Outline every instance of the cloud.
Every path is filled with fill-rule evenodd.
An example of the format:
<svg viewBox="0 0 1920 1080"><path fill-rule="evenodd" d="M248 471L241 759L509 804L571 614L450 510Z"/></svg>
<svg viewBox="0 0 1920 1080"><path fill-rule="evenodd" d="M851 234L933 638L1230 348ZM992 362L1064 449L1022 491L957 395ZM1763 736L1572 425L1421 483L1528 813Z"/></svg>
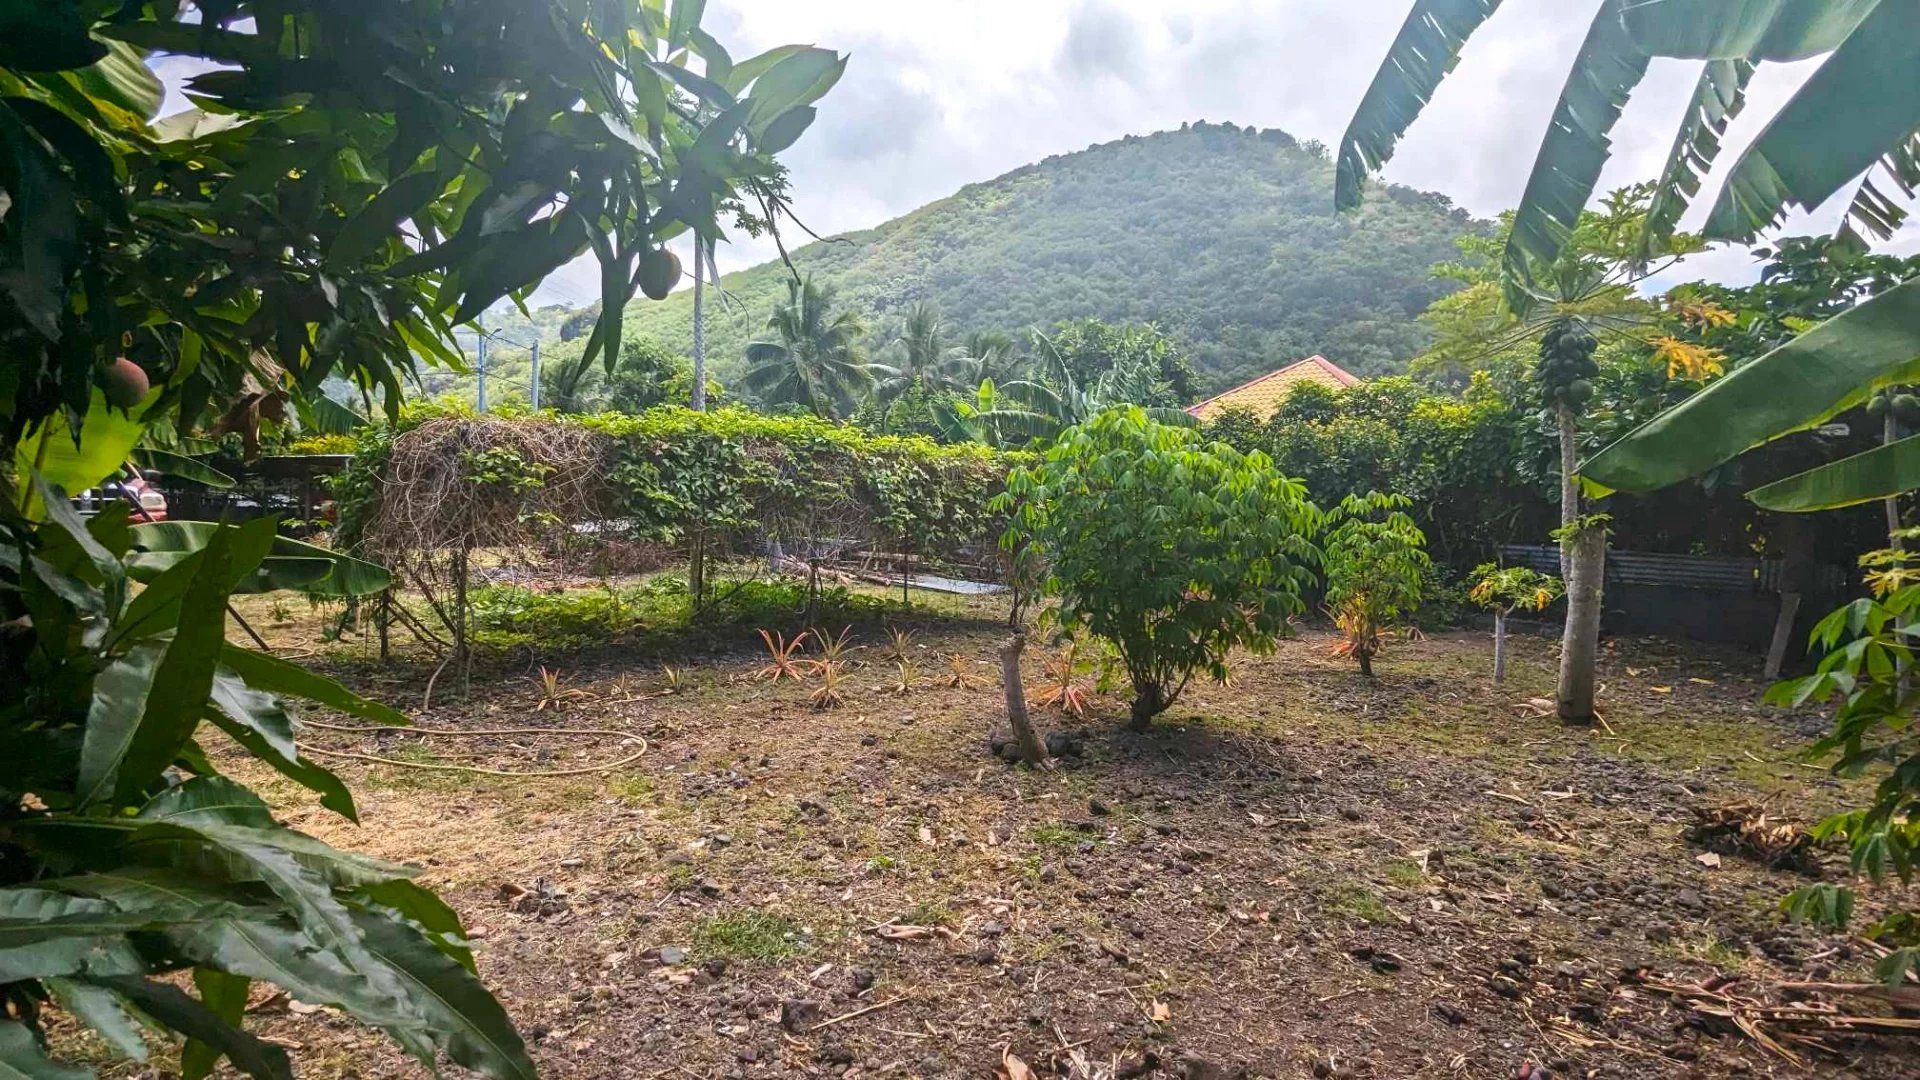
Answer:
<svg viewBox="0 0 1920 1080"><path fill-rule="evenodd" d="M1068 78L1098 82L1110 77L1132 84L1139 77L1144 55L1140 28L1128 13L1106 0L1083 0L1070 18L1066 35L1057 54L1057 66Z"/></svg>

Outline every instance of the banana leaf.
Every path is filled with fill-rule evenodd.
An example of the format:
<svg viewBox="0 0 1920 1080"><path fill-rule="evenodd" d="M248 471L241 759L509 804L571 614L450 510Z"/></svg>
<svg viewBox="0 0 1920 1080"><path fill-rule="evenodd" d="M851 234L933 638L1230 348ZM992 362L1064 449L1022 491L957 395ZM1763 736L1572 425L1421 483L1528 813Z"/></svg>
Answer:
<svg viewBox="0 0 1920 1080"><path fill-rule="evenodd" d="M14 474L23 486L36 471L48 483L73 494L94 487L123 466L147 427L140 417L160 392L154 390L146 401L127 411L109 407L98 389L93 390L89 408L82 420L78 447L67 419L59 413L49 419L36 435L21 440L15 451ZM29 491L23 501L29 517L38 517L39 498Z"/></svg>
<svg viewBox="0 0 1920 1080"><path fill-rule="evenodd" d="M352 597L373 595L385 590L392 580L385 568L326 548L279 536L258 575L237 587L236 592L259 592L288 589L321 596ZM128 562L134 578L146 581L200 549L218 525L210 522L168 521L133 526L134 542L139 551Z"/></svg>
<svg viewBox="0 0 1920 1080"><path fill-rule="evenodd" d="M1814 208L1908 141L1920 127L1920 4L1882 2L1865 18L1788 101L1738 161L1708 218L1705 233L1715 239L1745 240L1777 222L1788 207Z"/></svg>
<svg viewBox="0 0 1920 1080"><path fill-rule="evenodd" d="M1748 498L1763 509L1786 512L1808 512L1834 509L1870 502L1920 488L1920 436L1913 436L1765 485L1748 493Z"/></svg>
<svg viewBox="0 0 1920 1080"><path fill-rule="evenodd" d="M1738 369L1612 444L1580 466L1585 479L1611 490L1651 491L1700 474L1756 445L1816 425L1864 400L1876 386L1920 379L1920 279L1912 280L1870 299Z"/></svg>
<svg viewBox="0 0 1920 1080"><path fill-rule="evenodd" d="M1336 206L1344 211L1360 205L1366 177L1390 160L1396 144L1429 101L1440 82L1452 71L1468 38L1499 8L1501 0L1419 0L1407 17L1341 139L1336 184Z"/></svg>
<svg viewBox="0 0 1920 1080"><path fill-rule="evenodd" d="M130 459L143 470L155 471L167 476L196 482L211 488L225 490L234 487L235 481L232 477L193 457L172 451L138 446L130 455Z"/></svg>

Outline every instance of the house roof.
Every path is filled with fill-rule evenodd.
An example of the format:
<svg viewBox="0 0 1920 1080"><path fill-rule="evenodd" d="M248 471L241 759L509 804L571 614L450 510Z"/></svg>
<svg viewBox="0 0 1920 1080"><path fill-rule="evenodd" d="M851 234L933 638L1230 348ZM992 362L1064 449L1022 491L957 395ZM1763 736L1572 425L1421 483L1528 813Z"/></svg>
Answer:
<svg viewBox="0 0 1920 1080"><path fill-rule="evenodd" d="M1247 409L1263 419L1272 417L1294 386L1302 382L1312 382L1338 389L1354 386L1360 382L1358 378L1319 355L1313 355L1261 376L1189 407L1186 411L1197 419L1210 420L1229 408Z"/></svg>

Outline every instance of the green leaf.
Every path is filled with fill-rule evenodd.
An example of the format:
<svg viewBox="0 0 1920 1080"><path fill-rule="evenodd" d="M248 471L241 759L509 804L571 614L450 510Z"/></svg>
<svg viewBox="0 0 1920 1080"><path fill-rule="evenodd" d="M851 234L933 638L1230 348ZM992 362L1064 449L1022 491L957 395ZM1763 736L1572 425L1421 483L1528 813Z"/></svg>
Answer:
<svg viewBox="0 0 1920 1080"><path fill-rule="evenodd" d="M326 257L329 264L336 267L351 266L367 258L388 241L400 237L400 223L418 215L439 196L448 179L436 169L408 174L394 181L379 192L343 224L328 248Z"/></svg>
<svg viewBox="0 0 1920 1080"><path fill-rule="evenodd" d="M0 951L20 950L60 938L88 938L110 937L146 927L152 920L148 914L125 912L106 902L70 896L38 888L14 887L0 890Z"/></svg>
<svg viewBox="0 0 1920 1080"><path fill-rule="evenodd" d="M374 912L357 911L354 920L365 937L367 947L401 977L409 1001L428 1019L423 1031L455 1062L495 1080L534 1080L536 1072L523 1043L504 1010L467 968L441 951L417 930L392 918Z"/></svg>
<svg viewBox="0 0 1920 1080"><path fill-rule="evenodd" d="M143 51L132 45L118 40L106 43L108 55L95 64L71 74L82 90L91 97L108 102L143 119L150 120L157 114L164 100L165 89L160 80L147 65Z"/></svg>
<svg viewBox="0 0 1920 1080"><path fill-rule="evenodd" d="M774 120L793 109L813 103L826 94L845 72L846 59L827 49L809 47L797 51L781 59L753 82L750 95L746 100L748 108L745 125L749 131L763 134Z"/></svg>
<svg viewBox="0 0 1920 1080"><path fill-rule="evenodd" d="M299 754L285 755L272 746L263 732L224 713L215 713L208 719L249 752L288 778L321 796L321 805L352 821L358 822L357 808L350 791L336 774Z"/></svg>
<svg viewBox="0 0 1920 1080"><path fill-rule="evenodd" d="M1815 208L1920 130L1920 8L1910 3L1881 3L1866 17L1786 103L1739 159L1709 217L1704 232L1715 239L1746 240L1775 223L1788 207Z"/></svg>
<svg viewBox="0 0 1920 1080"><path fill-rule="evenodd" d="M15 475L23 480L37 472L46 482L72 494L92 488L122 468L146 429L139 417L161 391L155 390L148 400L128 413L109 407L99 389L94 389L81 427L78 448L64 414L49 418L37 436L20 441L15 452ZM42 510L36 497L26 509L28 516L37 516Z"/></svg>
<svg viewBox="0 0 1920 1080"><path fill-rule="evenodd" d="M275 657L229 644L220 651L219 662L246 681L249 686L283 696L308 700L373 723L396 726L407 726L411 723L405 715L386 706L354 694L336 681Z"/></svg>
<svg viewBox="0 0 1920 1080"><path fill-rule="evenodd" d="M1620 15L1625 29L1645 50L1655 55L1685 59L1787 61L1804 59L1834 50L1882 0L1664 0L1629 4Z"/></svg>
<svg viewBox="0 0 1920 1080"><path fill-rule="evenodd" d="M261 567L264 573L235 581L234 590L251 592L285 588L321 596L364 596L378 594L391 585L391 574L383 567L329 549L278 535ZM201 550L220 525L211 522L169 521L134 525L133 542L140 552L130 562L136 579L148 580L176 564L183 556ZM316 562L325 563L326 574L315 577Z"/></svg>
<svg viewBox="0 0 1920 1080"><path fill-rule="evenodd" d="M676 51L688 44L694 31L698 29L704 13L706 0L673 0L668 23L668 52Z"/></svg>
<svg viewBox="0 0 1920 1080"><path fill-rule="evenodd" d="M147 1047L138 1027L128 1014L123 1001L112 991L94 984L61 977L44 979L46 986L62 1009L91 1028L122 1056L137 1062L145 1062L148 1057Z"/></svg>
<svg viewBox="0 0 1920 1080"><path fill-rule="evenodd" d="M813 106L801 106L781 115L768 124L757 141L756 148L762 153L777 154L791 147L816 119L817 111Z"/></svg>
<svg viewBox="0 0 1920 1080"><path fill-rule="evenodd" d="M1920 489L1920 436L1913 436L1818 467L1749 491L1748 496L1760 508L1783 512L1806 512L1828 510L1869 502Z"/></svg>
<svg viewBox="0 0 1920 1080"><path fill-rule="evenodd" d="M1714 164L1728 125L1744 108L1746 88L1755 67L1745 59L1707 61L1697 82L1695 91L1649 205L1640 243L1640 259L1649 259L1653 243L1670 235Z"/></svg>
<svg viewBox="0 0 1920 1080"><path fill-rule="evenodd" d="M193 971L193 980L202 1004L225 1024L237 1029L243 1021L251 980L244 976L231 974L211 967L201 966ZM222 1054L220 1046L191 1037L183 1049L181 1060L182 1080L202 1080L212 1073Z"/></svg>
<svg viewBox="0 0 1920 1080"><path fill-rule="evenodd" d="M264 518L237 528L219 528L212 534L189 583L180 596L175 634L162 645L143 645L113 662L97 677L82 747L76 795L83 806L109 800L122 805L153 785L191 735L207 699L224 640L226 604L233 577L259 564L274 540L274 521Z"/></svg>
<svg viewBox="0 0 1920 1080"><path fill-rule="evenodd" d="M1341 139L1336 184L1336 207L1346 211L1361 203L1365 179L1389 160L1398 141L1427 104L1441 81L1454 69L1466 40L1500 7L1500 0L1418 0L1401 28Z"/></svg>
<svg viewBox="0 0 1920 1080"><path fill-rule="evenodd" d="M193 457L171 451L137 446L130 454L130 458L140 469L155 471L167 476L187 480L220 490L232 489L236 482L232 477Z"/></svg>
<svg viewBox="0 0 1920 1080"><path fill-rule="evenodd" d="M1758 444L1817 424L1863 399L1873 386L1920 378L1920 278L1879 294L1738 369L1604 449L1581 467L1582 475L1613 490L1653 491L1700 474Z"/></svg>
<svg viewBox="0 0 1920 1080"><path fill-rule="evenodd" d="M213 1048L236 1068L257 1080L292 1080L293 1075L287 1054L281 1047L265 1042L232 1025L176 987L136 977L112 977L93 980L130 1000L144 1012L168 1027Z"/></svg>
<svg viewBox="0 0 1920 1080"><path fill-rule="evenodd" d="M1628 37L1619 22L1619 10L1635 0L1607 0L1591 26L1564 87L1517 211L1504 260L1504 279L1511 307L1524 311L1528 304L1517 288L1532 285L1535 267L1553 267L1593 193L1611 149L1609 134L1634 90L1645 74L1651 58Z"/></svg>
<svg viewBox="0 0 1920 1080"><path fill-rule="evenodd" d="M0 1018L0 1080L93 1080L93 1074L87 1070L57 1064L45 1055L33 1032L20 1022Z"/></svg>

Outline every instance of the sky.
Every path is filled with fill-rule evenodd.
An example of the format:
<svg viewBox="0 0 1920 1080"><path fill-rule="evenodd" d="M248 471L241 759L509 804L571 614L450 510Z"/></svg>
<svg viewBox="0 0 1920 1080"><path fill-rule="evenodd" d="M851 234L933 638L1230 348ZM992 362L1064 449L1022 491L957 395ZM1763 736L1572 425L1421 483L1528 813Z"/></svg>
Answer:
<svg viewBox="0 0 1920 1080"><path fill-rule="evenodd" d="M799 217L820 235L872 227L974 183L1050 156L1202 119L1285 131L1334 146L1411 5L1407 0L709 0L704 24L738 59L785 42L817 44L851 55L844 79L819 105L819 119L786 154ZM1517 203L1573 56L1600 0L1512 0L1483 26L1385 171L1386 179L1443 194L1486 217ZM1655 177L1663 166L1698 65L1658 61L1614 131L1615 151L1599 190ZM1818 62L1764 67L1720 160L1728 164ZM1694 257L1651 284L1660 287L1697 277L1741 283L1757 277L1757 265L1745 249L1720 249ZM597 271L587 259L557 272L535 296L537 303L587 303L597 294ZM718 251L723 273L774 257L772 244L740 237ZM1832 230L1845 206L1845 199L1786 223L1784 234ZM1909 225L1887 250L1920 252L1920 226ZM1704 217L1714 183L1684 225Z"/></svg>

